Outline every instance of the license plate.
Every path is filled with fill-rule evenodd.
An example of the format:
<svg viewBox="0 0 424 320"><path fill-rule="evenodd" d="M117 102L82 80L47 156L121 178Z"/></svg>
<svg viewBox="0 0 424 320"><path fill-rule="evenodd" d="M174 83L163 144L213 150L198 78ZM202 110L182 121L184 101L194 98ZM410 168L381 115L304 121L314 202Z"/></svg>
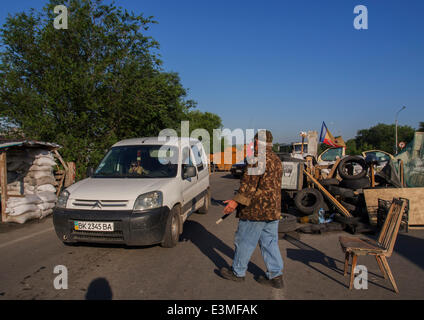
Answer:
<svg viewBox="0 0 424 320"><path fill-rule="evenodd" d="M74 230L83 231L88 231L109 232L113 232L114 230L114 223L112 222L100 222L80 221L74 221Z"/></svg>
<svg viewBox="0 0 424 320"><path fill-rule="evenodd" d="M238 173L242 173L242 170L238 169L235 171Z"/></svg>

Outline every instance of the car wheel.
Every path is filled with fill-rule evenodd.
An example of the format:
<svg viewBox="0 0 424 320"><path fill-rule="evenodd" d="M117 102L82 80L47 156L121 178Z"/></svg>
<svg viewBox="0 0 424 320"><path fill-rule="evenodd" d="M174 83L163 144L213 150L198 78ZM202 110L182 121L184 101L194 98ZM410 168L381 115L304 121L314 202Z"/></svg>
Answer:
<svg viewBox="0 0 424 320"><path fill-rule="evenodd" d="M370 181L368 177L362 177L364 178L353 180L342 180L340 184L341 187L343 187L355 190L360 189L366 188L370 187Z"/></svg>
<svg viewBox="0 0 424 320"><path fill-rule="evenodd" d="M316 189L310 188L306 188L299 191L296 195L294 199L295 204L297 209L301 212L305 214L309 214L313 213L315 209L323 207L324 200L322 195L320 191Z"/></svg>
<svg viewBox="0 0 424 320"><path fill-rule="evenodd" d="M170 213L167 220L164 238L161 244L161 246L167 248L171 248L176 246L178 242L180 233L180 208L176 205L170 212Z"/></svg>
<svg viewBox="0 0 424 320"><path fill-rule="evenodd" d="M201 214L207 214L209 209L210 203L210 193L209 189L208 189L205 196L204 195L203 203L202 207L199 208L197 212Z"/></svg>
<svg viewBox="0 0 424 320"><path fill-rule="evenodd" d="M366 176L368 167L364 159L360 157L356 156L349 156L347 157L342 159L339 164L337 169L338 169L339 174L343 179L352 180L360 179ZM362 170L357 174L350 174L348 168L350 166L355 163L361 166Z"/></svg>

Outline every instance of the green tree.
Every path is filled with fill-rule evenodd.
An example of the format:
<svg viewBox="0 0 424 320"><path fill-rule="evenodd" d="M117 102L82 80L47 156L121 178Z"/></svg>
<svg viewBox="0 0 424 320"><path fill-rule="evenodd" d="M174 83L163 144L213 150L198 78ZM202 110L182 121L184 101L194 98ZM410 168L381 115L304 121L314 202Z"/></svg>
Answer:
<svg viewBox="0 0 424 320"><path fill-rule="evenodd" d="M424 132L424 122L420 122L419 125L419 127L417 131L422 132Z"/></svg>
<svg viewBox="0 0 424 320"><path fill-rule="evenodd" d="M368 129L359 130L355 139L356 147L358 152L360 152L371 149L377 149L385 151L390 153L394 153L395 147L395 125L390 125L381 123ZM413 139L415 131L415 129L409 126L398 126L398 142L403 141L407 143Z"/></svg>
<svg viewBox="0 0 424 320"><path fill-rule="evenodd" d="M181 120L189 118L193 102L185 100L186 92L177 73L163 72L158 54L159 44L145 33L155 22L153 18L135 14L113 4L103 4L101 0L50 0L40 13L33 10L9 16L0 31L2 50L0 54L0 112L2 119L10 127L19 128L28 138L59 143L64 147L61 152L66 161L76 161L78 178L84 175L87 166L97 164L107 149L115 142L125 138L156 135L164 128L179 128ZM54 7L62 3L68 7L68 29L56 30L53 25ZM202 117L212 118L209 114Z"/></svg>
<svg viewBox="0 0 424 320"><path fill-rule="evenodd" d="M221 138L216 131L215 133L213 129L222 129L222 122L221 118L217 115L209 112L202 112L198 110L189 110L184 117L184 120L189 120L190 130L190 134L197 129L205 129L209 134L210 140L206 143L204 145L206 153L211 153L213 150L213 142L215 136L215 140L219 140Z"/></svg>

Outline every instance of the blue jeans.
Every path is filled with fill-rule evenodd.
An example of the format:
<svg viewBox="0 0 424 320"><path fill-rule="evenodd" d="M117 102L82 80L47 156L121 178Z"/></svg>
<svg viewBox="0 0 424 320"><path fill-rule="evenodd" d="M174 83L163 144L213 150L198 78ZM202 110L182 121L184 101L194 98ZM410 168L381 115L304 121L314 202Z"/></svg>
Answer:
<svg viewBox="0 0 424 320"><path fill-rule="evenodd" d="M283 263L278 243L278 231L279 221L259 221L239 220L238 228L235 237L235 254L232 267L234 274L239 277L244 277L246 272L249 260L259 241L260 248L267 270L266 274L269 279L282 275Z"/></svg>

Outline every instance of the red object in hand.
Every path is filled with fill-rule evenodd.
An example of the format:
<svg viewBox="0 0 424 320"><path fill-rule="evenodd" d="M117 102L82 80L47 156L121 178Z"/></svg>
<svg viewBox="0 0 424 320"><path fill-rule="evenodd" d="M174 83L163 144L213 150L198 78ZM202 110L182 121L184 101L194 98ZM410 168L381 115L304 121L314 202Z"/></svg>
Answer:
<svg viewBox="0 0 424 320"><path fill-rule="evenodd" d="M227 205L224 209L224 214L229 214L231 213L237 208L238 204L236 201L232 200L227 200L222 202L227 204Z"/></svg>

